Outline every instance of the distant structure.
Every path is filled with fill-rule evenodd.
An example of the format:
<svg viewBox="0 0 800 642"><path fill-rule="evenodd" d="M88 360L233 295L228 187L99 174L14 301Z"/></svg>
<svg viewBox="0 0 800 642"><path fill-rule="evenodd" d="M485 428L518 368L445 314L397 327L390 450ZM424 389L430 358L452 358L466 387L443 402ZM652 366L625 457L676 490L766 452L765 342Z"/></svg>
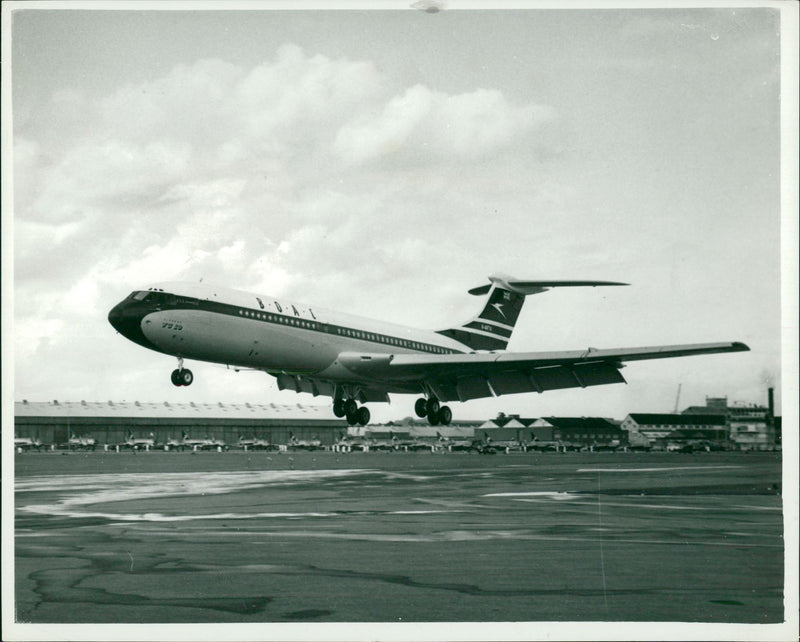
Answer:
<svg viewBox="0 0 800 642"><path fill-rule="evenodd" d="M679 414L645 413L630 413L622 423L622 428L628 433L628 440L631 446L661 450L747 450L769 451L781 449L781 418L774 415L774 392L771 387L768 391L768 405L736 403L729 405L727 397L706 397L706 405L688 407Z"/></svg>
<svg viewBox="0 0 800 642"><path fill-rule="evenodd" d="M241 438L268 440L272 443L288 444L292 433L299 439L319 439L323 445L331 445L347 424L343 419L332 418L328 406L235 403L109 402L30 402L15 402L15 432L18 436L37 440L44 444L67 447L75 440L94 440L96 450L108 445L125 445L135 440L152 438L156 447L168 444L195 443L227 446L236 445Z"/></svg>
<svg viewBox="0 0 800 642"><path fill-rule="evenodd" d="M725 449L728 438L727 417L723 414L691 414L631 413L622 421L622 429L627 432L629 444L635 447L648 447L658 450L671 450L694 449L720 450Z"/></svg>
<svg viewBox="0 0 800 642"><path fill-rule="evenodd" d="M481 425L476 432L476 437L482 436L495 442L518 442L524 449L551 450L597 450L623 448L627 445L627 434L620 428L619 424L610 419L593 417L562 417L524 418L518 415L507 415L500 413L498 417Z"/></svg>
<svg viewBox="0 0 800 642"><path fill-rule="evenodd" d="M627 434L618 423L608 419L592 417L547 417L536 420L531 426L532 432L537 440L546 440L548 430L552 435L551 439L565 448L600 450L623 448L628 446Z"/></svg>
<svg viewBox="0 0 800 642"><path fill-rule="evenodd" d="M225 450L231 447L256 450L333 448L350 452L358 447L363 450L440 450L469 449L485 452L593 450L655 450L688 452L718 450L781 450L781 417L775 417L773 389L769 388L767 406L728 402L727 397L707 397L705 406L692 406L679 413L630 413L621 421L597 417L551 417L529 418L501 413L489 421L457 421L448 426L430 426L428 422L410 417L383 425L348 426L346 420L333 418L327 406L237 403L107 402L28 402L15 402L15 447L16 451L62 448L88 450L106 449Z"/></svg>
<svg viewBox="0 0 800 642"><path fill-rule="evenodd" d="M781 448L782 435L781 426L781 417L775 417L774 396L774 389L770 387L767 391L767 405L749 404L739 402L729 405L727 397L706 397L706 406L693 406L684 410L683 414L700 414L707 413L720 414L726 417L728 428L729 447L738 450L775 450Z"/></svg>

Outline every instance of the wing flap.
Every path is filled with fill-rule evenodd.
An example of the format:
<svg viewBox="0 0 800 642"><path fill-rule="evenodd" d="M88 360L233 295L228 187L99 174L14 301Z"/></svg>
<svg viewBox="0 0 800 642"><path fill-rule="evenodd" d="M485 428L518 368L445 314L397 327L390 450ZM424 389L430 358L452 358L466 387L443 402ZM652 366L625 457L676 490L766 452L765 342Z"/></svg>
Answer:
<svg viewBox="0 0 800 642"><path fill-rule="evenodd" d="M450 400L459 399L459 394L457 384L452 380L448 378L429 378L425 380L427 384L433 391L440 400Z"/></svg>
<svg viewBox="0 0 800 642"><path fill-rule="evenodd" d="M320 396L334 397L336 392L335 386L331 381L303 375L290 374L282 372L271 373L275 378L279 390L289 390L299 393L309 393L315 397ZM358 389L357 397L362 403L373 402L388 402L387 390L378 386L370 386L366 384L354 386Z"/></svg>
<svg viewBox="0 0 800 642"><path fill-rule="evenodd" d="M551 390L575 387L585 387L575 373L572 368L561 366L536 368L533 373L536 382L540 385L543 390Z"/></svg>
<svg viewBox="0 0 800 642"><path fill-rule="evenodd" d="M460 377L457 381L456 387L459 401L465 401L471 399L495 396L490 388L488 379L481 376L467 376L465 377Z"/></svg>
<svg viewBox="0 0 800 642"><path fill-rule="evenodd" d="M292 375L285 373L275 373L277 387L281 390L291 390L298 393L303 392L311 394L316 397L321 395L326 396L333 396L334 392L334 386L329 382L298 375Z"/></svg>
<svg viewBox="0 0 800 642"><path fill-rule="evenodd" d="M493 375L491 379L491 384L492 388L498 396L503 395L534 391L538 392L542 391L541 387L535 380L532 380L530 372L526 372L521 370L504 370Z"/></svg>
<svg viewBox="0 0 800 642"><path fill-rule="evenodd" d="M615 383L625 383L625 380L618 368L607 362L593 362L584 364L575 364L574 369L576 376L582 381L584 386L591 386Z"/></svg>

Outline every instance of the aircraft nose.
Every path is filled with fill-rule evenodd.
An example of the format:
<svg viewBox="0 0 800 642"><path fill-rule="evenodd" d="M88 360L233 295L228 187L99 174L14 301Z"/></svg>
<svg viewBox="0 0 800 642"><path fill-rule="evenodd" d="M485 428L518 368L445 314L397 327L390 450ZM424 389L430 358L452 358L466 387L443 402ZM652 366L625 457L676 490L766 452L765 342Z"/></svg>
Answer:
<svg viewBox="0 0 800 642"><path fill-rule="evenodd" d="M113 307L108 314L108 321L116 331L128 339L141 345L149 348L153 348L151 343L144 334L142 328L142 322L145 316L153 311L149 306L136 302L125 300Z"/></svg>
<svg viewBox="0 0 800 642"><path fill-rule="evenodd" d="M123 317L123 304L120 303L115 306L109 311L108 316L108 320L111 325L119 332L121 332L121 328Z"/></svg>

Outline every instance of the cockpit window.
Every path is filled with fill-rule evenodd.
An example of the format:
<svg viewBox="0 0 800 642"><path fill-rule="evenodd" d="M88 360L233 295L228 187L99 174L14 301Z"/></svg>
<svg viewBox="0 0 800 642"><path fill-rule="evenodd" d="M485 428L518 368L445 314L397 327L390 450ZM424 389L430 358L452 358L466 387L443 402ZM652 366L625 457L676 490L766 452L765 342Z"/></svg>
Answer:
<svg viewBox="0 0 800 642"><path fill-rule="evenodd" d="M148 292L146 297L144 300L145 302L157 304L161 305L166 304L173 304L177 301L174 295L162 292Z"/></svg>
<svg viewBox="0 0 800 642"><path fill-rule="evenodd" d="M148 291L136 291L129 296L130 299L143 302L159 304L176 304L176 298L174 295L162 292Z"/></svg>

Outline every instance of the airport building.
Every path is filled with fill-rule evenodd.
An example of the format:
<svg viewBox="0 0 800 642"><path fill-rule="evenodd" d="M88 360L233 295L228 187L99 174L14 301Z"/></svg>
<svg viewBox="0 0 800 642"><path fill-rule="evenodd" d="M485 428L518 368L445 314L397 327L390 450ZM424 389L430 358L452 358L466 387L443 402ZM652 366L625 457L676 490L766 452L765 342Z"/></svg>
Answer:
<svg viewBox="0 0 800 642"><path fill-rule="evenodd" d="M241 438L247 440L257 439L276 444L288 444L293 436L299 440L319 440L323 446L332 445L347 428L346 420L334 418L329 406L234 403L111 402L31 402L25 400L15 403L15 437L58 447L73 444L100 448L124 444L132 439L152 439L155 444L177 443L183 440L205 440L230 446L236 445Z"/></svg>
<svg viewBox="0 0 800 642"><path fill-rule="evenodd" d="M693 406L684 410L682 414L712 414L725 416L727 425L726 446L730 449L741 450L770 450L781 449L781 417L775 417L774 398L774 390L770 387L767 392L767 405L737 403L729 404L727 397L706 397L706 406Z"/></svg>
<svg viewBox="0 0 800 642"><path fill-rule="evenodd" d="M430 426L426 420L417 420L410 417L398 422L390 422L384 425L352 426L348 427L347 438L353 443L361 443L369 449L422 450L444 448L453 440L467 441L471 443L474 439L476 427L480 425L481 421L456 421L446 426Z"/></svg>
<svg viewBox="0 0 800 642"><path fill-rule="evenodd" d="M661 413L631 413L622 422L622 429L627 432L629 444L633 447L648 447L658 450L678 450L684 448L703 448L716 449L725 447L728 437L727 417L723 414L683 414Z"/></svg>
<svg viewBox="0 0 800 642"><path fill-rule="evenodd" d="M592 417L549 417L536 420L531 426L537 438L546 438L548 433L552 434L552 440L566 448L610 449L615 448L623 448L628 445L627 434L618 423L608 419Z"/></svg>
<svg viewBox="0 0 800 642"><path fill-rule="evenodd" d="M447 426L431 426L424 420L411 417L384 425L348 426L346 420L335 418L329 405L225 403L117 402L28 402L15 402L15 441L20 449L63 448L179 448L190 447L224 449L235 447L269 448L275 446L330 448L348 440L374 445L400 444L403 449L463 444L504 444L511 450L645 449L666 450L773 450L781 448L781 417L774 417L771 389L768 406L728 403L727 398L707 398L705 406L689 407L682 413L630 413L622 422L599 417L556 417L526 418L502 413L490 421L457 421Z"/></svg>
<svg viewBox="0 0 800 642"><path fill-rule="evenodd" d="M627 446L627 435L616 422L605 418L589 417L564 417L524 418L517 415L508 415L500 414L496 419L482 424L475 436L490 439L494 442L503 441L515 441L526 446L541 449L566 450L615 448Z"/></svg>

